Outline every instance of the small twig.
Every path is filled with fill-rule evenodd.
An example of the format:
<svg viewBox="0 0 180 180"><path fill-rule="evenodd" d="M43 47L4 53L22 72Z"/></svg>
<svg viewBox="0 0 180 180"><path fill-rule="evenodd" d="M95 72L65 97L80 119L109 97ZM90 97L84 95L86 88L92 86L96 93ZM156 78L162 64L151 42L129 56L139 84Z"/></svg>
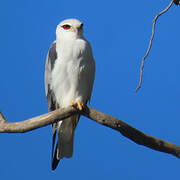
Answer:
<svg viewBox="0 0 180 180"><path fill-rule="evenodd" d="M155 27L157 19L163 14L167 12L172 5L174 1L175 0L172 0L168 6L162 11L158 14L156 16L153 21L152 34L149 42L149 46L147 51L145 55L142 59L142 63L140 69L140 78L138 86L136 89L136 93L141 87L143 74L144 62L150 51L152 44L153 38L154 40Z"/></svg>
<svg viewBox="0 0 180 180"><path fill-rule="evenodd" d="M0 111L0 123L4 123L7 122L2 113Z"/></svg>

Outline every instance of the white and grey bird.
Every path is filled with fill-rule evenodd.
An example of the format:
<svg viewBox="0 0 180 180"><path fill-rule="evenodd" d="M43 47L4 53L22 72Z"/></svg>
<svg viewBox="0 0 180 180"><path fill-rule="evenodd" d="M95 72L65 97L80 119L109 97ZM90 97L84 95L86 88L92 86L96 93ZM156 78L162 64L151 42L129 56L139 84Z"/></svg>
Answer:
<svg viewBox="0 0 180 180"><path fill-rule="evenodd" d="M52 111L58 108L62 108L67 107L71 105L77 105L78 110L82 110L83 106L90 100L94 81L95 71L95 64L90 43L83 37L83 23L76 19L68 19L63 21L57 26L56 33L56 39L51 46L47 56L46 62L45 73L45 85L48 107L49 111ZM72 157L73 152L73 148L74 132L80 116L78 115L74 115L64 120L57 122L52 125L53 131L52 154L52 170L55 170L60 160L64 157L68 158ZM58 137L57 144L56 142L56 133Z"/></svg>

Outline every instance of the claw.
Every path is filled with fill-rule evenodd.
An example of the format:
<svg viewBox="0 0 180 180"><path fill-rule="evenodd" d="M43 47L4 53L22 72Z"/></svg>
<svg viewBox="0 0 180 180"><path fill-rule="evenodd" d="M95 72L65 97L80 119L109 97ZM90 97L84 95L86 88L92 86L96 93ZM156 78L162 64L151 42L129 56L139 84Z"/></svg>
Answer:
<svg viewBox="0 0 180 180"><path fill-rule="evenodd" d="M80 111L83 109L84 104L78 100L77 102L77 106Z"/></svg>
<svg viewBox="0 0 180 180"><path fill-rule="evenodd" d="M71 106L75 106L75 105L74 101L71 101Z"/></svg>
<svg viewBox="0 0 180 180"><path fill-rule="evenodd" d="M71 101L71 106L72 106L80 110L81 111L83 109L84 103L78 100L77 103L74 103L74 101Z"/></svg>

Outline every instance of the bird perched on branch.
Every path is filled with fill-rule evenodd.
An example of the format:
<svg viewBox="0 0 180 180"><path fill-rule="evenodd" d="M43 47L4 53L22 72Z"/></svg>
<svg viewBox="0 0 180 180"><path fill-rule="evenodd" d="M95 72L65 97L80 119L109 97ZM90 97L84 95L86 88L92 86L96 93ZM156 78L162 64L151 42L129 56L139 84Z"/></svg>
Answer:
<svg viewBox="0 0 180 180"><path fill-rule="evenodd" d="M83 37L83 23L76 19L68 19L63 21L57 26L56 33L56 39L51 46L47 56L46 62L45 73L45 85L48 107L49 111L52 111L58 108L64 108L71 105L76 106L80 110L82 110L84 105L90 100L94 81L95 71L95 64L90 43ZM78 113L62 121L57 122L52 124L53 131L52 154L52 170L55 170L60 160L65 157L68 158L72 157L73 152L73 148L74 132L80 116ZM56 133L58 139L56 143Z"/></svg>

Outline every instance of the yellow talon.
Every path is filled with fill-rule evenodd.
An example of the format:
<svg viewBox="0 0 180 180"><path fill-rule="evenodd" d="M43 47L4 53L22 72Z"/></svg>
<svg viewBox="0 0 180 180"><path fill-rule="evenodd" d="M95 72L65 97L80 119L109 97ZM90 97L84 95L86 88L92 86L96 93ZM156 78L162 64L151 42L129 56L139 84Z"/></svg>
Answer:
<svg viewBox="0 0 180 180"><path fill-rule="evenodd" d="M78 100L77 103L78 108L80 111L84 108L83 107L84 104Z"/></svg>
<svg viewBox="0 0 180 180"><path fill-rule="evenodd" d="M71 106L74 106L75 104L72 100L71 102Z"/></svg>

